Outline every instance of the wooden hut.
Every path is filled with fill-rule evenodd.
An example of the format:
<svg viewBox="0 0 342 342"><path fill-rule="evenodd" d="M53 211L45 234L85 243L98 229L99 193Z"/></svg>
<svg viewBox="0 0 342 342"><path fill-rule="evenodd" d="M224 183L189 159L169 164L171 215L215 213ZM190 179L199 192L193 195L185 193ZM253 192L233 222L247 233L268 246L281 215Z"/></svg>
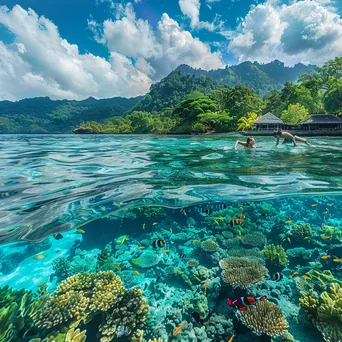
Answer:
<svg viewBox="0 0 342 342"><path fill-rule="evenodd" d="M260 118L258 119L254 122L255 126L256 126L255 131L269 133L271 130L272 132L281 128L284 126L284 122L279 118L270 112L268 112Z"/></svg>
<svg viewBox="0 0 342 342"><path fill-rule="evenodd" d="M341 131L342 129L342 119L334 115L328 114L316 114L314 115L313 115L309 118L300 122L299 123L298 125L300 130L307 131L326 132L333 131Z"/></svg>

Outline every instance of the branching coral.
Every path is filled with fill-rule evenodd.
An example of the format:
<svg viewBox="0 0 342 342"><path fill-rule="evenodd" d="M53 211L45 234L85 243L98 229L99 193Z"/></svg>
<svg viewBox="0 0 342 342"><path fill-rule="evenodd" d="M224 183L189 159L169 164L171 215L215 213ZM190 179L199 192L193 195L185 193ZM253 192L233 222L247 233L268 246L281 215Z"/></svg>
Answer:
<svg viewBox="0 0 342 342"><path fill-rule="evenodd" d="M70 263L66 258L58 258L54 260L52 264L53 265L53 269L59 281L62 280L66 279L69 275Z"/></svg>
<svg viewBox="0 0 342 342"><path fill-rule="evenodd" d="M254 232L254 233L243 235L241 237L241 241L243 244L252 246L256 247L260 246L264 246L266 242L266 238L264 234L258 232Z"/></svg>
<svg viewBox="0 0 342 342"><path fill-rule="evenodd" d="M329 291L325 291L318 297L317 293L313 291L309 292L301 291L301 296L300 301L301 305L304 309L313 323L322 334L325 341L330 342L338 342L342 340L342 288L338 283L333 283L330 287Z"/></svg>
<svg viewBox="0 0 342 342"><path fill-rule="evenodd" d="M288 263L288 261L286 253L284 249L281 245L276 245L272 244L264 247L264 254L266 261L266 262L270 264L270 266L281 267L285 267Z"/></svg>
<svg viewBox="0 0 342 342"><path fill-rule="evenodd" d="M326 225L322 228L320 233L321 237L331 236L331 239L335 240L342 241L342 229L335 227Z"/></svg>
<svg viewBox="0 0 342 342"><path fill-rule="evenodd" d="M223 281L231 285L235 288L239 287L240 288L246 289L254 285L262 283L264 280L264 276L269 272L263 265L256 261L251 259L245 258L230 257L224 259L219 262L220 267L223 269L222 274Z"/></svg>
<svg viewBox="0 0 342 342"><path fill-rule="evenodd" d="M45 306L35 317L38 326L49 328L64 323L71 322L76 323L87 318L89 314L98 311L105 311L111 307L116 301L117 297L124 289L120 278L111 271L103 272L89 274L83 273L72 276L61 283L58 287L56 292L49 297Z"/></svg>
<svg viewBox="0 0 342 342"><path fill-rule="evenodd" d="M247 307L249 308L245 311L238 311L238 315L243 324L249 327L256 335L260 335L265 334L272 337L280 336L288 332L287 330L288 324L286 319L283 313L276 304L268 301L263 301L261 302L257 302L255 305Z"/></svg>
<svg viewBox="0 0 342 342"><path fill-rule="evenodd" d="M291 232L295 240L300 241L311 238L313 234L313 232L310 224L306 223L297 223L292 226Z"/></svg>
<svg viewBox="0 0 342 342"><path fill-rule="evenodd" d="M56 336L52 336L44 338L43 340L39 338L34 339L29 341L30 342L81 342L85 342L86 338L86 330L82 331L79 330L81 329L77 329L71 328L66 334L61 333Z"/></svg>
<svg viewBox="0 0 342 342"><path fill-rule="evenodd" d="M130 336L130 340L133 341L137 339L137 336L133 335L138 331L136 329L143 325L146 319L146 316L149 311L149 307L147 304L145 299L142 295L141 289L135 289L125 292L119 299L107 315L105 320L99 327L100 342L107 342L111 341L115 338L121 337L119 333L119 327L125 327L126 334Z"/></svg>
<svg viewBox="0 0 342 342"><path fill-rule="evenodd" d="M204 241L201 244L201 248L206 252L212 253L216 251L219 247L219 245L214 241L209 239Z"/></svg>

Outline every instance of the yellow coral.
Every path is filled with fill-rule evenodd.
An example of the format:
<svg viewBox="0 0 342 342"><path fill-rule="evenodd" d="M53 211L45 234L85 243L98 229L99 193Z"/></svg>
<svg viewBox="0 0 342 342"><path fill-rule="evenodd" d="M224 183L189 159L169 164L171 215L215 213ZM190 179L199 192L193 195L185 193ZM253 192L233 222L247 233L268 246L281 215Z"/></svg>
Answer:
<svg viewBox="0 0 342 342"><path fill-rule="evenodd" d="M269 272L266 268L256 260L245 258L231 257L223 259L219 262L220 267L223 269L222 274L223 281L231 285L235 288L239 287L240 288L246 289L253 285L259 284L264 281L264 276Z"/></svg>
<svg viewBox="0 0 342 342"><path fill-rule="evenodd" d="M238 311L239 317L243 324L249 327L256 335L260 335L265 334L272 337L280 336L288 332L287 329L288 323L283 313L276 304L268 301L263 301L261 302L257 302L255 305L247 307L249 308L245 311Z"/></svg>

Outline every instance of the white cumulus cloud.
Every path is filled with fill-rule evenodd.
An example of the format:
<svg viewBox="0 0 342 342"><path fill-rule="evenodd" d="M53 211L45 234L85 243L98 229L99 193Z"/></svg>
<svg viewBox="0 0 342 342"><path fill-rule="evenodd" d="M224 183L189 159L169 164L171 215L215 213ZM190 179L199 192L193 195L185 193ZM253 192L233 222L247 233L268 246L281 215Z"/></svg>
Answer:
<svg viewBox="0 0 342 342"><path fill-rule="evenodd" d="M191 21L191 27L194 28L198 25L199 21L200 6L200 0L179 0L179 5L181 10L183 14L189 17Z"/></svg>
<svg viewBox="0 0 342 342"><path fill-rule="evenodd" d="M305 0L294 2L288 5L278 5L270 0L264 4L260 4L252 8L244 19L235 33L234 37L229 44L229 50L237 56L240 61L251 60L253 61L268 62L278 58L288 64L293 64L300 61L309 63L320 64L331 58L338 56L342 56L342 21L339 15L328 5L326 7L324 1L317 1Z"/></svg>

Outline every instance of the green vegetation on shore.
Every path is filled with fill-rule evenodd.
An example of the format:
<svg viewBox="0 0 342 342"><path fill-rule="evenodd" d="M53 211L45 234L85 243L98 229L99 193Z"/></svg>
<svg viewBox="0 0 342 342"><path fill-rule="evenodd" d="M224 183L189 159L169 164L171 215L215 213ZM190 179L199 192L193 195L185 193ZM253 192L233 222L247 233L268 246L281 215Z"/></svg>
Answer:
<svg viewBox="0 0 342 342"><path fill-rule="evenodd" d="M203 76L185 75L178 71L172 73L161 82L152 86L150 93L143 98L133 109L131 113L123 117L116 117L108 119L101 123L93 121L83 123L74 129L74 133L162 133L188 133L229 132L251 128L256 118L263 113L270 111L289 123L295 124L306 118L313 113L327 113L342 114L342 58L335 58L322 66L301 76L298 83L285 83L283 89L273 91L262 97L253 89L240 85L230 88L221 86L213 80Z"/></svg>

